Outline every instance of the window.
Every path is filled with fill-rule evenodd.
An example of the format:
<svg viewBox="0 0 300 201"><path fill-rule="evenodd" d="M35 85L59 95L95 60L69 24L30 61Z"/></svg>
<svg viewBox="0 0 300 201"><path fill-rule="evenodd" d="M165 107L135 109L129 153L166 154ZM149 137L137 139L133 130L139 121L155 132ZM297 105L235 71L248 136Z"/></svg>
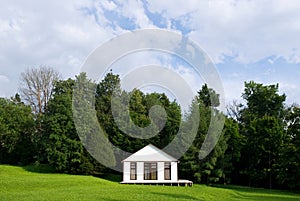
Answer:
<svg viewBox="0 0 300 201"><path fill-rule="evenodd" d="M137 176L136 171L137 173L136 168L136 162L131 162L130 165L130 180L136 180L137 178Z"/></svg>
<svg viewBox="0 0 300 201"><path fill-rule="evenodd" d="M165 162L164 165L164 179L167 180L171 180L171 163L169 162Z"/></svg>
<svg viewBox="0 0 300 201"><path fill-rule="evenodd" d="M144 163L144 180L157 180L157 163Z"/></svg>

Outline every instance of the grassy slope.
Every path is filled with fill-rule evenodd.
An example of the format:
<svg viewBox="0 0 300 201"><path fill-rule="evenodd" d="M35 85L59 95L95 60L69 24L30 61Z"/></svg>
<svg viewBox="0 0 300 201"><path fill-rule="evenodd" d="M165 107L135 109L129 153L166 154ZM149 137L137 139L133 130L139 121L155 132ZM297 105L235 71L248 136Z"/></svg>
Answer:
<svg viewBox="0 0 300 201"><path fill-rule="evenodd" d="M116 182L113 182L89 176L81 176L58 174L36 173L27 171L21 167L8 166L0 165L0 200L105 200L109 201L128 200L141 200L145 201L150 200L233 200L261 200L265 201L270 200L282 200L286 201L291 200L295 201L300 199L300 194L294 194L289 192L239 187L231 187L230 189L209 187L204 185L194 185L194 187L155 186L137 185L122 185Z"/></svg>

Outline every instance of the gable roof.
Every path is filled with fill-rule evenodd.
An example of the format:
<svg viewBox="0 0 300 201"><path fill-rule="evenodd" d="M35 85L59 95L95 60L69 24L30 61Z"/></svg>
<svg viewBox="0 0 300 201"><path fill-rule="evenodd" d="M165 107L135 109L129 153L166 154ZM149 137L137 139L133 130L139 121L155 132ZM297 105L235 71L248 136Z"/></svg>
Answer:
<svg viewBox="0 0 300 201"><path fill-rule="evenodd" d="M122 161L171 161L178 161L177 159L173 157L151 144L150 144L146 146L133 154L127 158Z"/></svg>

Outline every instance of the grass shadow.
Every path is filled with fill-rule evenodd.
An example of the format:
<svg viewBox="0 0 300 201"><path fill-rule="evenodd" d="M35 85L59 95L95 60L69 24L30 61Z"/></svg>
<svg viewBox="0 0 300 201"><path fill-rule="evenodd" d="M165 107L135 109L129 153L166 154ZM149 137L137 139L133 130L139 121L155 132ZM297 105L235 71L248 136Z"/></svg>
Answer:
<svg viewBox="0 0 300 201"><path fill-rule="evenodd" d="M114 182L118 182L118 183L122 181L122 175L120 174L106 173L108 174L103 174L99 176L96 177L98 177L102 179L103 179Z"/></svg>
<svg viewBox="0 0 300 201"><path fill-rule="evenodd" d="M21 168L28 172L37 173L50 174L54 173L58 173L55 169L50 166L46 164L35 164L33 165L21 166ZM121 182L122 180L122 176L121 174L113 173L103 173L101 174L91 174L91 176L98 178L99 178L114 182ZM70 175L72 175L71 173Z"/></svg>
<svg viewBox="0 0 300 201"><path fill-rule="evenodd" d="M260 188L244 186L232 185L221 185L215 184L217 185L211 185L211 187L213 187L227 189L235 190L243 192L251 192L255 191L256 192L273 193L285 193L299 195L300 193L300 191L293 190L295 191L289 190L271 189Z"/></svg>
<svg viewBox="0 0 300 201"><path fill-rule="evenodd" d="M244 186L238 186L230 185L226 186L222 185L214 185L211 187L234 190L232 191L236 194L233 196L239 199L259 200L264 200L272 198L272 200L279 200L277 201L286 200L299 200L299 193L293 191L283 190L272 189L256 188ZM292 197L287 197L287 196L291 196Z"/></svg>
<svg viewBox="0 0 300 201"><path fill-rule="evenodd" d="M38 173L55 173L55 170L53 168L46 164L41 164L37 165L32 165L22 166L23 169L29 172Z"/></svg>
<svg viewBox="0 0 300 201"><path fill-rule="evenodd" d="M155 194L159 196L164 196L169 198L166 199L171 200L193 200L202 201L198 199L200 198L196 198L188 195L182 195L178 194L166 193L154 192L151 194Z"/></svg>

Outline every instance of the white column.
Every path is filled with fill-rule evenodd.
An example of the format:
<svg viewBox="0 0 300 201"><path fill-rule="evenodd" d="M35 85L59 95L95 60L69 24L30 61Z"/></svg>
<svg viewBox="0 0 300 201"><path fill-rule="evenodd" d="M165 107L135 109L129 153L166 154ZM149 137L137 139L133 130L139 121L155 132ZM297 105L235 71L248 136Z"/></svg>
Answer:
<svg viewBox="0 0 300 201"><path fill-rule="evenodd" d="M143 181L144 179L144 162L137 162L137 181Z"/></svg>
<svg viewBox="0 0 300 201"><path fill-rule="evenodd" d="M178 163L176 162L171 162L171 180L174 181L178 181L178 168L177 167Z"/></svg>
<svg viewBox="0 0 300 201"><path fill-rule="evenodd" d="M130 181L130 162L123 162L123 181L126 182Z"/></svg>
<svg viewBox="0 0 300 201"><path fill-rule="evenodd" d="M158 181L164 181L164 162L158 162L157 165L157 171Z"/></svg>

